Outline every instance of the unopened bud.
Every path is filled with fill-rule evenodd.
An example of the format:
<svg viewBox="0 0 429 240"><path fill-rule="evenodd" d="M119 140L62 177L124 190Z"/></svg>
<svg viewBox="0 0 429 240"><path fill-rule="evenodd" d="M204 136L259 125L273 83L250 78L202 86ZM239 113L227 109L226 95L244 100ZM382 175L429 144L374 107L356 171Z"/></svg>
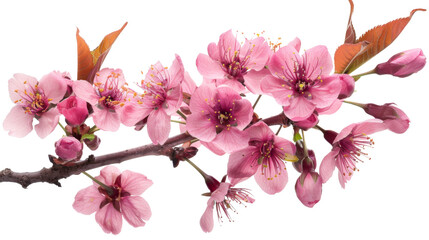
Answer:
<svg viewBox="0 0 429 240"><path fill-rule="evenodd" d="M64 161L79 160L82 154L82 150L83 146L81 142L75 138L73 137L63 137L55 143L55 151L58 156Z"/></svg>
<svg viewBox="0 0 429 240"><path fill-rule="evenodd" d="M87 147L93 151L97 150L101 142L101 139L96 135L94 135L94 138L92 140L88 139L84 139L84 143L85 143Z"/></svg>
<svg viewBox="0 0 429 240"><path fill-rule="evenodd" d="M320 201L322 193L322 180L318 173L314 172L303 172L297 180L295 186L295 188L296 194L299 200L306 206L311 208L317 203Z"/></svg>
<svg viewBox="0 0 429 240"><path fill-rule="evenodd" d="M412 49L397 54L391 57L388 61L384 63L378 64L375 70L376 73L381 75L384 74L390 74L394 76L401 77L406 77L421 70L425 66L426 58L423 53L421 49Z"/></svg>

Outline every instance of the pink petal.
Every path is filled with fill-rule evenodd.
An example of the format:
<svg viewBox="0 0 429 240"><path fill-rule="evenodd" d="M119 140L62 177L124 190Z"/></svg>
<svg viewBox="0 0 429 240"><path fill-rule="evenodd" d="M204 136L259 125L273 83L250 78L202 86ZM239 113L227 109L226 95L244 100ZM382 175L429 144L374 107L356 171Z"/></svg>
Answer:
<svg viewBox="0 0 429 240"><path fill-rule="evenodd" d="M38 82L36 78L24 74L18 73L16 75L15 73L13 78L9 79L8 83L8 87L10 99L14 102L22 98L20 94L26 90L29 92L29 90L34 89Z"/></svg>
<svg viewBox="0 0 429 240"><path fill-rule="evenodd" d="M229 79L231 78L219 78L221 79L216 79L215 82L216 87L224 87L222 86L228 87L237 92L238 93L246 93L246 89L244 85L243 87L243 84L235 78Z"/></svg>
<svg viewBox="0 0 429 240"><path fill-rule="evenodd" d="M203 231L206 232L211 232L214 226L213 213L214 202L213 200L209 201L206 208L200 220L200 225Z"/></svg>
<svg viewBox="0 0 429 240"><path fill-rule="evenodd" d="M88 187L81 190L76 194L74 203L73 204L73 208L78 212L84 214L89 215L100 209L99 208L101 203L105 198L98 190L98 188L96 185L92 185Z"/></svg>
<svg viewBox="0 0 429 240"><path fill-rule="evenodd" d="M219 51L219 55L222 56L227 59L233 59L235 52L240 50L240 45L235 36L233 35L232 30L230 30L220 35L218 45Z"/></svg>
<svg viewBox="0 0 429 240"><path fill-rule="evenodd" d="M182 91L189 94L193 94L197 88L196 84L190 76L188 72L185 72L184 75L184 82L183 80L181 87L182 85Z"/></svg>
<svg viewBox="0 0 429 240"><path fill-rule="evenodd" d="M275 99L277 103L283 106L289 106L291 101L291 95L293 95L293 90L290 90L285 81L279 78L269 75L266 76L266 77L262 79L261 85L261 89L264 93L272 95Z"/></svg>
<svg viewBox="0 0 429 240"><path fill-rule="evenodd" d="M263 37L258 37L258 38L250 40L246 40L243 46L241 47L239 55L241 61L247 60L247 64L246 67L258 71L262 69L266 66L270 56L270 52L271 50L267 43Z"/></svg>
<svg viewBox="0 0 429 240"><path fill-rule="evenodd" d="M280 168L275 168L274 165L276 164L271 164L266 167L261 164L254 176L257 183L261 188L265 192L269 194L274 194L279 192L283 190L286 185L288 181L288 176L286 168L284 162L280 160L276 160L272 159L272 161L276 161ZM265 173L263 175L262 169L264 168Z"/></svg>
<svg viewBox="0 0 429 240"><path fill-rule="evenodd" d="M315 106L309 101L306 98L299 96L292 98L291 103L289 106L283 108L284 112L287 117L293 121L301 121L306 119L311 116L311 115L315 109Z"/></svg>
<svg viewBox="0 0 429 240"><path fill-rule="evenodd" d="M311 102L318 108L323 108L331 106L334 101L337 100L339 94L341 90L341 83L338 79L337 81L332 81L329 83L325 84L323 83L320 85L312 87L309 92L311 93L312 97Z"/></svg>
<svg viewBox="0 0 429 240"><path fill-rule="evenodd" d="M339 109L342 105L342 101L338 99L337 99L333 101L333 102L330 106L323 108L316 108L317 113L320 114L326 114L324 115L332 114L338 111Z"/></svg>
<svg viewBox="0 0 429 240"><path fill-rule="evenodd" d="M45 95L46 96L52 100L51 102L55 104L62 100L67 90L67 84L65 78L63 78L61 73L57 72L52 72L42 77L39 84L40 89L42 89Z"/></svg>
<svg viewBox="0 0 429 240"><path fill-rule="evenodd" d="M248 136L249 136L250 140L256 139L259 140L264 140L270 138L274 135L273 131L271 130L265 122L261 121L254 124L247 129L245 131Z"/></svg>
<svg viewBox="0 0 429 240"><path fill-rule="evenodd" d="M220 61L219 50L216 44L216 43L213 42L209 44L207 49L208 53L208 54L210 57L212 59L216 61Z"/></svg>
<svg viewBox="0 0 429 240"><path fill-rule="evenodd" d="M150 219L152 213L149 205L146 200L139 196L129 196L131 197L126 197L121 199L120 203L122 213L125 219L128 223L134 227L140 227L145 225L144 219L146 221Z"/></svg>
<svg viewBox="0 0 429 240"><path fill-rule="evenodd" d="M338 142L348 136L357 125L357 123L352 123L354 124L351 124L343 129L341 131L336 137L333 142L334 143Z"/></svg>
<svg viewBox="0 0 429 240"><path fill-rule="evenodd" d="M125 80L124 75L121 69L105 68L97 72L94 78L94 83L101 83L101 85L105 85L108 80L111 81L115 81L116 84L118 89L119 89L124 85L126 81Z"/></svg>
<svg viewBox="0 0 429 240"><path fill-rule="evenodd" d="M217 155L221 156L225 154L225 152L214 144L209 142L199 141L200 143L212 152L216 154Z"/></svg>
<svg viewBox="0 0 429 240"><path fill-rule="evenodd" d="M171 88L178 86L183 82L184 78L184 69L182 61L179 55L178 56L176 53L175 58L170 68L171 69L168 69L170 76L170 83L168 87Z"/></svg>
<svg viewBox="0 0 429 240"><path fill-rule="evenodd" d="M215 61L212 59L207 55L203 54L199 54L196 61L197 68L199 72L203 77L213 79L223 78L225 76L225 72L223 71L219 62Z"/></svg>
<svg viewBox="0 0 429 240"><path fill-rule="evenodd" d="M119 169L117 167L113 166L109 165L111 166L104 167L100 172L100 176L98 177L102 177L99 179L97 176L97 179L101 181L106 184L106 185L111 186L115 183L116 179L121 173Z"/></svg>
<svg viewBox="0 0 429 240"><path fill-rule="evenodd" d="M237 120L237 124L236 128L241 130L245 128L251 121L253 117L253 111L252 104L246 99L242 99L240 100L236 100L233 109L234 118L238 119Z"/></svg>
<svg viewBox="0 0 429 240"><path fill-rule="evenodd" d="M116 210L113 206L113 204L109 203L102 208L98 211L97 212L95 216L96 221L102 228L105 233L111 233L115 234L115 235L120 233L122 226L122 216L120 212Z"/></svg>
<svg viewBox="0 0 429 240"><path fill-rule="evenodd" d="M294 155L295 155L296 151L296 149L295 144L294 144L290 141L283 138L282 137L274 136L274 146L276 150L277 151L281 152L281 155L284 156L285 154Z"/></svg>
<svg viewBox="0 0 429 240"><path fill-rule="evenodd" d="M84 100L94 106L95 105L98 103L99 97L95 91L92 85L88 82L84 80L79 80L72 83L73 92L77 95L76 96Z"/></svg>
<svg viewBox="0 0 429 240"><path fill-rule="evenodd" d="M93 120L96 126L101 129L105 131L116 131L119 129L120 125L120 119L118 113L109 109L101 107L102 106L96 105L98 106L93 107L94 112L92 116L93 116Z"/></svg>
<svg viewBox="0 0 429 240"><path fill-rule="evenodd" d="M230 130L225 129L217 135L213 142L215 145L227 153L232 153L230 152L236 151L245 147L248 146L248 141L249 139L247 135L242 131L234 127L231 127Z"/></svg>
<svg viewBox="0 0 429 240"><path fill-rule="evenodd" d="M270 70L273 75L279 78L285 77L285 79L296 79L295 72L294 74L294 69L297 64L301 65L302 61L303 61L301 57L297 51L294 48L287 46L282 47L272 56L268 65Z"/></svg>
<svg viewBox="0 0 429 240"><path fill-rule="evenodd" d="M258 163L258 157L261 155L255 147L248 147L241 150L231 153L229 159L227 167L227 173L228 177L233 178L246 178L251 176L255 174L259 166Z"/></svg>
<svg viewBox="0 0 429 240"><path fill-rule="evenodd" d="M170 121L171 117L166 114L163 110L159 109L151 112L148 118L147 125L148 133L150 138L155 145L158 144L163 145L168 138L170 132L171 126Z"/></svg>
<svg viewBox="0 0 429 240"><path fill-rule="evenodd" d="M384 121L384 122L389 130L396 133L403 133L408 129L410 121L407 115L400 109L396 107L392 106L391 106L396 112L398 115L396 119L388 119Z"/></svg>
<svg viewBox="0 0 429 240"><path fill-rule="evenodd" d="M319 45L305 51L304 57L305 61L304 60L305 65L304 65L306 72L307 78L312 79L316 79L318 76L323 75L328 75L331 71L333 67L332 59L326 46Z"/></svg>
<svg viewBox="0 0 429 240"><path fill-rule="evenodd" d="M299 52L301 47L301 42L299 38L297 36L296 38L292 40L292 41L287 44L287 46L294 48L297 51L295 52Z"/></svg>
<svg viewBox="0 0 429 240"><path fill-rule="evenodd" d="M377 119L373 119L369 120L359 123L352 131L353 134L364 134L368 135L372 134L376 132L382 131L387 129L387 126L381 120Z"/></svg>
<svg viewBox="0 0 429 240"><path fill-rule="evenodd" d="M211 104L214 104L216 92L216 88L212 85L206 84L204 84L197 88L197 89L192 95L190 103L190 109L193 114L198 113L198 114L203 111L206 111L210 109Z"/></svg>
<svg viewBox="0 0 429 240"><path fill-rule="evenodd" d="M126 171L122 172L121 177L121 185L124 190L132 195L140 195L148 188L154 183L145 176L145 175L138 173L126 170Z"/></svg>
<svg viewBox="0 0 429 240"><path fill-rule="evenodd" d="M267 69L263 68L262 70L258 71L252 70L248 72L247 73L244 77L245 84L249 91L255 94L259 94L260 95L264 93L261 88L262 80L264 78L267 76L271 76L271 72Z"/></svg>
<svg viewBox="0 0 429 240"><path fill-rule="evenodd" d="M124 106L117 109L116 110L120 118L121 123L129 127L133 126L138 122L143 119L147 117L153 109L143 107L142 105L131 103L126 103Z"/></svg>
<svg viewBox="0 0 429 240"><path fill-rule="evenodd" d="M40 119L38 119L39 123L35 126L35 130L37 134L40 138L44 138L50 134L57 126L59 121L60 114L57 108L55 107L46 112L42 115Z"/></svg>
<svg viewBox="0 0 429 240"><path fill-rule="evenodd" d="M4 130L8 131L10 136L19 137L21 137L20 138L25 136L32 131L33 127L32 124L33 120L33 116L34 115L25 113L25 112L21 106L17 105L11 109L11 110L6 117L3 123L3 126Z"/></svg>
<svg viewBox="0 0 429 240"><path fill-rule="evenodd" d="M207 116L206 116L199 112L197 112L188 116L187 121L186 127L188 132L193 136L205 142L211 142L216 136L216 127L214 123L208 120Z"/></svg>
<svg viewBox="0 0 429 240"><path fill-rule="evenodd" d="M320 171L320 176L322 179L323 183L326 183L331 177L335 168L335 160L340 150L340 148L335 148L325 156L322 161L320 166L319 173Z"/></svg>

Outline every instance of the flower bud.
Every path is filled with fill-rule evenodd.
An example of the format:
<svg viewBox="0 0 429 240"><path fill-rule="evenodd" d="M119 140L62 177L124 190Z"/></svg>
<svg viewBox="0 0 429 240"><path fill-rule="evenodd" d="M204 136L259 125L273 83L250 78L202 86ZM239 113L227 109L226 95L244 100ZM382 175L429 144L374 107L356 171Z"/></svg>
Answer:
<svg viewBox="0 0 429 240"><path fill-rule="evenodd" d="M88 112L87 105L86 101L83 100L75 96L71 96L69 97L58 104L57 107L60 113L65 116L67 123L72 126L76 126L80 125L85 121L88 116Z"/></svg>
<svg viewBox="0 0 429 240"><path fill-rule="evenodd" d="M383 105L378 105L369 103L362 106L362 107L366 113L376 118L381 120L385 123L389 130L396 133L404 133L408 129L410 120L406 114L400 109L396 107L391 103L387 103Z"/></svg>
<svg viewBox="0 0 429 240"><path fill-rule="evenodd" d="M425 66L426 58L423 53L421 49L412 49L397 54L391 57L387 62L379 64L377 66L375 69L376 73L380 75L385 74L390 74L394 76L401 77L406 77L421 70Z"/></svg>
<svg viewBox="0 0 429 240"><path fill-rule="evenodd" d="M81 157L83 145L80 141L73 137L63 137L55 143L55 151L58 156L64 161L77 160Z"/></svg>
<svg viewBox="0 0 429 240"><path fill-rule="evenodd" d="M311 116L306 119L301 121L294 122L294 126L296 126L305 131L313 127L319 122L318 115L317 113L313 113Z"/></svg>
<svg viewBox="0 0 429 240"><path fill-rule="evenodd" d="M306 156L302 145L302 141L297 141L295 145L296 145L296 156L299 160L295 162L293 162L293 165L296 170L301 173L304 172L308 172L313 171L316 169L317 165L315 154L313 150L308 150L308 157Z"/></svg>
<svg viewBox="0 0 429 240"><path fill-rule="evenodd" d="M96 135L94 135L94 138L92 140L88 139L84 139L84 142L89 149L93 151L97 150L101 142L101 139Z"/></svg>
<svg viewBox="0 0 429 240"><path fill-rule="evenodd" d="M312 208L316 203L320 201L322 192L322 180L318 173L314 172L303 172L297 180L295 186L295 188L296 194L299 200L306 206Z"/></svg>
<svg viewBox="0 0 429 240"><path fill-rule="evenodd" d="M342 87L338 97L340 99L348 98L349 97L353 94L355 86L355 79L349 75L347 74L339 74L338 76L342 85Z"/></svg>

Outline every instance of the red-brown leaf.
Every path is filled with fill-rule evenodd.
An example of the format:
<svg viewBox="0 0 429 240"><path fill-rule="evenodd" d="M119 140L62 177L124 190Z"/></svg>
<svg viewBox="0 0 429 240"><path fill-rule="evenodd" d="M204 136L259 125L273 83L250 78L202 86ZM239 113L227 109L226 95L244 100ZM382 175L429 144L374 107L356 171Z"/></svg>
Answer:
<svg viewBox="0 0 429 240"><path fill-rule="evenodd" d="M346 43L337 48L337 49L334 56L335 68L335 73L344 73L345 71L349 66L351 62L366 50L367 45L368 47L368 42L364 41L359 43L353 44Z"/></svg>
<svg viewBox="0 0 429 240"><path fill-rule="evenodd" d="M126 27L127 23L127 21L120 29L109 34L104 37L104 38L97 48L92 51L91 52L93 56L93 64L95 65L97 63L98 59L104 52L109 51L116 39L125 27Z"/></svg>
<svg viewBox="0 0 429 240"><path fill-rule="evenodd" d="M367 61L379 53L391 44L399 35L411 19L413 15L416 11L427 11L424 9L415 9L411 12L409 17L397 19L383 25L378 26L370 30L360 37L356 42L368 41L370 44L366 48L364 52L355 58L352 61L344 72L347 73L351 73Z"/></svg>
<svg viewBox="0 0 429 240"><path fill-rule="evenodd" d="M352 20L351 20L354 9L354 4L352 0L349 0L350 5L350 9L349 20L347 25L346 36L345 34L345 39L344 43L354 44L356 40L356 35L355 30L352 23Z"/></svg>
<svg viewBox="0 0 429 240"><path fill-rule="evenodd" d="M77 79L80 80L86 80L88 75L92 69L94 64L93 63L93 58L90 50L87 44L83 38L79 35L79 30L78 28L76 33L77 47L78 60Z"/></svg>

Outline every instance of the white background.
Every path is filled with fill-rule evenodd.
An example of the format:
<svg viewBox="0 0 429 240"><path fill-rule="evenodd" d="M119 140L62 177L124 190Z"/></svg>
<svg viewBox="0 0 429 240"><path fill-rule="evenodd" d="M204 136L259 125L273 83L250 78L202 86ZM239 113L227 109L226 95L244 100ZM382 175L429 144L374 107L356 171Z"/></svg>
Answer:
<svg viewBox="0 0 429 240"><path fill-rule="evenodd" d="M134 229L124 222L120 236L106 235L94 220L94 215L88 216L77 213L72 207L76 192L92 183L85 176L74 176L61 181L63 188L38 182L25 190L13 183L0 183L0 234L2 239L24 239L28 238L57 239L217 239L247 238L262 239L312 239L319 238L342 239L428 239L428 167L428 117L427 92L429 88L429 67L422 71L404 79L387 76L371 76L360 79L350 101L379 103L395 102L411 119L410 129L401 136L387 131L373 135L376 148L368 150L372 158L359 165L360 172L356 174L344 190L340 188L336 175L324 185L322 199L313 209L303 206L296 197L294 187L298 173L288 164L289 182L283 192L273 196L262 193L252 178L238 186L251 188L256 202L246 207L238 206L238 214L232 214L235 222L216 223L213 232L207 235L200 230L199 219L206 206L207 198L200 195L207 190L201 177L189 165L182 163L174 170L166 157L147 157L126 162L117 166L122 170L128 169L146 174L155 184L142 195L152 207L153 216L145 227ZM253 33L266 31L265 36L274 39L280 36L285 44L296 36L301 37L303 50L319 44L327 46L332 56L343 40L349 13L349 5L347 0L333 0L327 1L307 0L303 1L147 1L120 3L116 1L73 1L66 3L39 1L2 1L0 8L1 35L0 40L0 117L2 121L13 105L8 96L7 81L15 73L20 72L39 78L53 70L68 71L76 77L76 51L75 34L77 26L91 49L95 48L105 35L120 28L125 21L130 22L117 40L104 63L105 67L122 68L129 83L141 81L140 71L146 72L150 64L159 60L169 67L176 53L182 57L185 67L198 84L203 80L194 66L198 53L205 53L209 42L217 42L220 34L230 29L237 30L251 38ZM0 131L1 145L0 169L9 168L15 171L34 171L51 166L46 155L54 153L54 142L63 135L59 128L41 141L34 132L21 139L9 137L4 129ZM429 8L426 0L392 1L388 0L368 1L356 0L353 20L358 36L373 26L401 17L406 17L413 8ZM411 22L393 44L354 73L366 71L400 51L420 47L429 55L428 13L417 12ZM103 143L95 154L99 155L148 143L146 128L139 133L123 126L115 133L99 133ZM320 123L322 127L339 131L350 123L369 119L361 110L351 106L344 106L333 116L323 116ZM227 156L219 157L203 149L193 161L210 174L220 179L226 172ZM318 131L310 130L307 135L309 147L315 150L319 164L330 148ZM264 118L277 113L281 109L268 97L263 97L255 111ZM290 139L292 133L287 128L279 135ZM96 169L89 172L95 176L100 172ZM179 127L174 126L174 135Z"/></svg>

